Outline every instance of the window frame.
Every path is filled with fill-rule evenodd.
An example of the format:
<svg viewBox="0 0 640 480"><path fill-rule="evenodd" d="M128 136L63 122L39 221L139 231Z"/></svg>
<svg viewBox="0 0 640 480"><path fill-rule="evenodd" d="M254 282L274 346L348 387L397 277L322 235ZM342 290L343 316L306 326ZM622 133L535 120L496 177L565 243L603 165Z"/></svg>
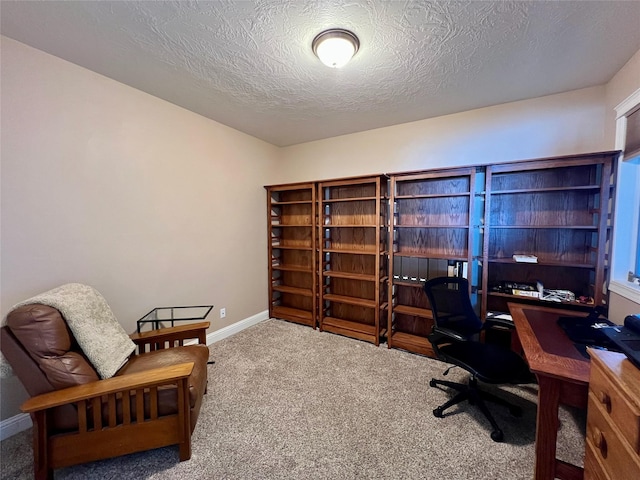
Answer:
<svg viewBox="0 0 640 480"><path fill-rule="evenodd" d="M620 207L631 201L631 212L633 212L633 205L640 206L640 154L626 159L623 152L618 166L616 196L616 209L614 223L611 274L609 285L610 290L636 303L640 303L640 284L629 275L629 271L634 271L636 275L640 275L640 208L636 209L636 213L631 219L621 216L629 210ZM640 107L640 88L616 107L616 150L624 150L626 137L627 116Z"/></svg>

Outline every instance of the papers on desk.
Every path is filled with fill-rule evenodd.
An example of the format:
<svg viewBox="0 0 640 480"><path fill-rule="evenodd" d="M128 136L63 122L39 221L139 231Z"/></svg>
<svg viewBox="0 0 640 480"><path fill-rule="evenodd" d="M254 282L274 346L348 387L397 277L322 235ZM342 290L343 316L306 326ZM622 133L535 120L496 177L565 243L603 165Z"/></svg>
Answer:
<svg viewBox="0 0 640 480"><path fill-rule="evenodd" d="M513 319L511 315L506 313L489 311L488 313L487 311L486 318L489 319L498 319L505 320L513 322Z"/></svg>

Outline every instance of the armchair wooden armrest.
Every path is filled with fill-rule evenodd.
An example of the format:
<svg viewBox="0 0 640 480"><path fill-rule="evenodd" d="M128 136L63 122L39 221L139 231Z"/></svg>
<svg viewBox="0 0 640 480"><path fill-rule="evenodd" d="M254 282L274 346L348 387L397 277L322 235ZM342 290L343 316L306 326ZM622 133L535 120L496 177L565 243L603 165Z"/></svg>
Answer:
<svg viewBox="0 0 640 480"><path fill-rule="evenodd" d="M31 414L34 426L34 467L36 479L53 479L53 469L174 444L179 445L180 460L188 460L191 454L190 408L188 379L194 366L194 362L189 362L102 380L43 394L27 400L21 407L23 411ZM54 408L71 404L77 412L77 429L66 432L55 432L50 430L50 418ZM176 386L176 413L159 415L159 394L165 386Z"/></svg>
<svg viewBox="0 0 640 480"><path fill-rule="evenodd" d="M137 346L138 350L138 354L148 351L153 351L166 348L171 348L177 345L182 346L186 340L197 339L199 344L206 344L206 330L210 327L210 322L200 322L196 323L163 328L145 332L131 334L130 337Z"/></svg>
<svg viewBox="0 0 640 480"><path fill-rule="evenodd" d="M83 401L89 401L97 398L98 400L104 395L110 396L125 392L129 395L132 390L143 390L147 388L156 388L161 385L176 384L178 380L185 379L191 374L194 364L190 362L124 375L59 390L32 397L23 403L21 410L26 413L32 413L71 403L77 403Z"/></svg>

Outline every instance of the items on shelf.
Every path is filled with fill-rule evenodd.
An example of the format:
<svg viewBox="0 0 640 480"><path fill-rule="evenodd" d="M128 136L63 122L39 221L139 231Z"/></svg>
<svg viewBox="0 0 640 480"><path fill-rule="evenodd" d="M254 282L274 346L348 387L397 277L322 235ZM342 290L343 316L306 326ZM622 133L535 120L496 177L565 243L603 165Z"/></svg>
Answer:
<svg viewBox="0 0 640 480"><path fill-rule="evenodd" d="M524 292L539 293L539 290L537 286L530 283L524 283L509 281L502 281L492 287L492 291L502 293L513 295L517 295L516 291L520 292ZM533 296L532 294L527 296Z"/></svg>
<svg viewBox="0 0 640 480"><path fill-rule="evenodd" d="M544 289L543 294L540 298L545 301L562 302L572 302L576 301L576 297L574 293L570 291L566 290L560 290Z"/></svg>
<svg viewBox="0 0 640 480"><path fill-rule="evenodd" d="M515 254L511 257L517 262L522 263L537 263L538 261L538 257L534 255L520 254Z"/></svg>
<svg viewBox="0 0 640 480"><path fill-rule="evenodd" d="M512 291L512 295L519 296L534 298L540 298L540 293L537 291L523 290L517 289L513 289Z"/></svg>

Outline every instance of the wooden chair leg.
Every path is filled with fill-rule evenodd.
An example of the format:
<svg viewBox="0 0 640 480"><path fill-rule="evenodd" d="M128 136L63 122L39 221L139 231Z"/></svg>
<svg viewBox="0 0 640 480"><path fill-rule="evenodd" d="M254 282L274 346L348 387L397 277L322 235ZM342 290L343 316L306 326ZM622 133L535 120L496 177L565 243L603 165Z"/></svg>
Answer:
<svg viewBox="0 0 640 480"><path fill-rule="evenodd" d="M179 413L178 413L180 429L181 428L179 448L180 461L190 460L191 456L191 437L190 414L189 394L188 385L188 378L180 380L177 386L178 388L178 405Z"/></svg>
<svg viewBox="0 0 640 480"><path fill-rule="evenodd" d="M180 443L179 448L179 457L180 461L185 461L190 459L192 454L191 449L191 440L190 437L187 441Z"/></svg>
<svg viewBox="0 0 640 480"><path fill-rule="evenodd" d="M53 469L49 468L49 464L47 444L48 431L47 430L47 420L46 409L32 414L33 428L33 444L34 466L34 476L35 480L53 480Z"/></svg>

